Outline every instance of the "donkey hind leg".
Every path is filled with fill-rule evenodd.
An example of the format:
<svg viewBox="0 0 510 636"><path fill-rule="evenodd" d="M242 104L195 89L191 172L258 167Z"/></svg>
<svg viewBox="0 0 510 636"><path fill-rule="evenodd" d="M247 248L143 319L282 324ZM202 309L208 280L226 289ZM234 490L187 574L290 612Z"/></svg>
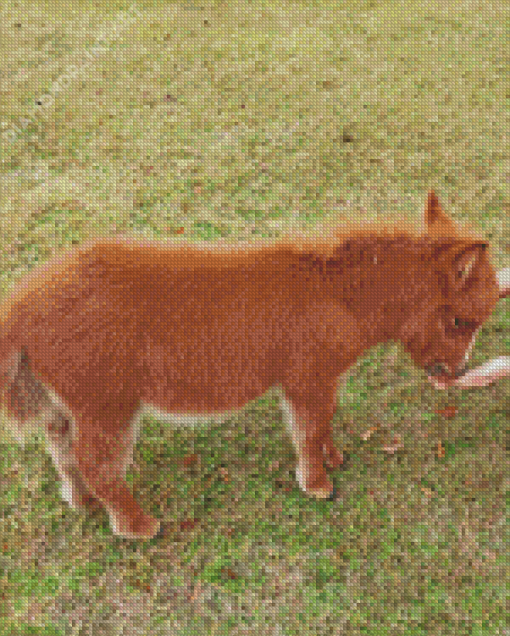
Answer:
<svg viewBox="0 0 510 636"><path fill-rule="evenodd" d="M161 522L144 512L131 493L124 478L126 468L132 456L137 429L134 420L127 426L123 423L116 427L115 433L109 433L118 415L106 412L93 416L82 416L78 424L77 437L74 448L79 473L89 491L100 501L108 512L113 533L121 537L139 539L147 539L157 535Z"/></svg>
<svg viewBox="0 0 510 636"><path fill-rule="evenodd" d="M336 469L344 463L344 457L343 453L339 451L334 445L331 432L327 436L323 443L323 449L324 459L327 466L331 469Z"/></svg>
<svg viewBox="0 0 510 636"><path fill-rule="evenodd" d="M35 423L38 419L43 421L46 431L46 447L52 457L56 469L62 481L61 487L62 497L74 508L79 508L87 503L87 490L77 471L76 465L71 450L73 428L72 419L65 414L65 409L59 405L57 397L50 395L50 391L32 372L26 351L22 350L16 355L16 359L10 370L10 380L7 392L8 411L17 419L21 428L21 440L23 435L24 424Z"/></svg>
<svg viewBox="0 0 510 636"><path fill-rule="evenodd" d="M73 419L57 407L54 407L46 423L46 436L47 450L51 454L54 465L61 479L61 496L73 509L80 510L98 503L90 492L80 474L72 445L73 440L75 436Z"/></svg>
<svg viewBox="0 0 510 636"><path fill-rule="evenodd" d="M9 414L16 420L18 424L15 431L20 442L23 443L27 428L34 428L37 423L44 423L46 430L46 445L62 481L62 497L74 508L80 507L85 501L87 490L76 472L70 449L72 432L71 427L71 421L56 404L55 397L51 397L47 388L32 372L26 351L22 350L14 356L10 364L9 375L9 382L6 395Z"/></svg>
<svg viewBox="0 0 510 636"><path fill-rule="evenodd" d="M46 423L47 437L47 449L51 455L56 469L59 474L62 483L61 488L62 497L73 509L96 508L101 506L100 502L91 492L81 474L73 447L73 440L77 439L76 426L72 417L65 414L65 409L55 405ZM138 418L130 431L131 438L127 441L128 445L122 461L121 473L124 478L128 467L131 463L133 458L133 451L140 424L140 418Z"/></svg>

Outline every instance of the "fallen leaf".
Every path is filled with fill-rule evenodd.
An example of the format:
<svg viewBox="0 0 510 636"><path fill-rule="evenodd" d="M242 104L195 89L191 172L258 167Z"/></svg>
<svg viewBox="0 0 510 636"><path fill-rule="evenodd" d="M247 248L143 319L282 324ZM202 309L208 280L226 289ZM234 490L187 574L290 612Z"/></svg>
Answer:
<svg viewBox="0 0 510 636"><path fill-rule="evenodd" d="M220 467L218 471L220 474L224 482L229 482L229 478L228 469L224 468L225 467Z"/></svg>
<svg viewBox="0 0 510 636"><path fill-rule="evenodd" d="M435 413L449 419L453 418L457 413L458 412L458 408L454 406L449 406L443 409L435 410Z"/></svg>
<svg viewBox="0 0 510 636"><path fill-rule="evenodd" d="M180 522L180 529L181 531L193 529L199 521L199 519L194 518L196 519L188 519Z"/></svg>
<svg viewBox="0 0 510 636"><path fill-rule="evenodd" d="M370 428L360 435L360 437L363 441L367 441L376 430L377 432L378 427L376 426Z"/></svg>
<svg viewBox="0 0 510 636"><path fill-rule="evenodd" d="M191 454L184 457L183 457L182 461L183 465L187 467L196 464L199 460L199 456L196 454Z"/></svg>

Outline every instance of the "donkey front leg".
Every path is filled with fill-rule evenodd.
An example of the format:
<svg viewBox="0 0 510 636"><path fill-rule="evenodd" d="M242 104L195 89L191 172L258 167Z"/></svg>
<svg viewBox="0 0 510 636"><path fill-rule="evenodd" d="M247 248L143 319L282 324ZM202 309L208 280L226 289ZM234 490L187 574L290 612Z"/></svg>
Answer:
<svg viewBox="0 0 510 636"><path fill-rule="evenodd" d="M324 465L325 461L332 468L339 466L343 461L341 453L335 448L332 438L332 426L331 421L335 411L336 389L336 380L327 378L323 383L316 377L313 382L291 386L284 386L284 396L282 400L282 408L287 425L290 432L297 456L296 476L301 489L309 495L322 499L333 499L335 492L332 482L328 479Z"/></svg>

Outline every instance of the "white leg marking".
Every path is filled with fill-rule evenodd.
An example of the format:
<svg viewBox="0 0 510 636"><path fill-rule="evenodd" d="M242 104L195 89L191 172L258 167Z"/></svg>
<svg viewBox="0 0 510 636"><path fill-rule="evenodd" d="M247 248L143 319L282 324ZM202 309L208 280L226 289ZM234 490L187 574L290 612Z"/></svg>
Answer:
<svg viewBox="0 0 510 636"><path fill-rule="evenodd" d="M306 466L303 465L301 458L301 449L303 445L303 436L305 432L299 428L295 411L290 402L282 396L281 399L281 406L282 414L296 451L297 459L296 472L295 472L297 481L301 489L306 493Z"/></svg>

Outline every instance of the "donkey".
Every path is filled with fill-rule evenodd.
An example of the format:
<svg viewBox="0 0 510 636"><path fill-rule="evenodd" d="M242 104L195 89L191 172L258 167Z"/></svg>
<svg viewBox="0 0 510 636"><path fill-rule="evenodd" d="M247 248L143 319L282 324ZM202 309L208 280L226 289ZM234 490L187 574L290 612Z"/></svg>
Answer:
<svg viewBox="0 0 510 636"><path fill-rule="evenodd" d="M337 381L369 347L390 340L398 341L438 387L454 385L461 379L476 332L489 317L499 298L509 293L508 271L498 279L488 259L488 243L461 232L442 210L435 194L430 192L425 210L423 232L401 228L351 227L325 240L288 239L252 247L187 247L123 238L103 239L74 248L33 270L0 307L0 400L21 435L26 427L38 421L45 424L47 444L62 483L62 496L75 509L97 502L107 510L114 534L142 540L156 536L161 522L144 512L131 493L124 479L132 454L142 413L148 408L185 419L212 418L240 408L275 385L281 389L283 410L297 454L296 480L307 495L328 500L335 492L324 467L338 468L344 459L333 443L331 421L335 411ZM484 384L492 379L493 368L478 374Z"/></svg>

